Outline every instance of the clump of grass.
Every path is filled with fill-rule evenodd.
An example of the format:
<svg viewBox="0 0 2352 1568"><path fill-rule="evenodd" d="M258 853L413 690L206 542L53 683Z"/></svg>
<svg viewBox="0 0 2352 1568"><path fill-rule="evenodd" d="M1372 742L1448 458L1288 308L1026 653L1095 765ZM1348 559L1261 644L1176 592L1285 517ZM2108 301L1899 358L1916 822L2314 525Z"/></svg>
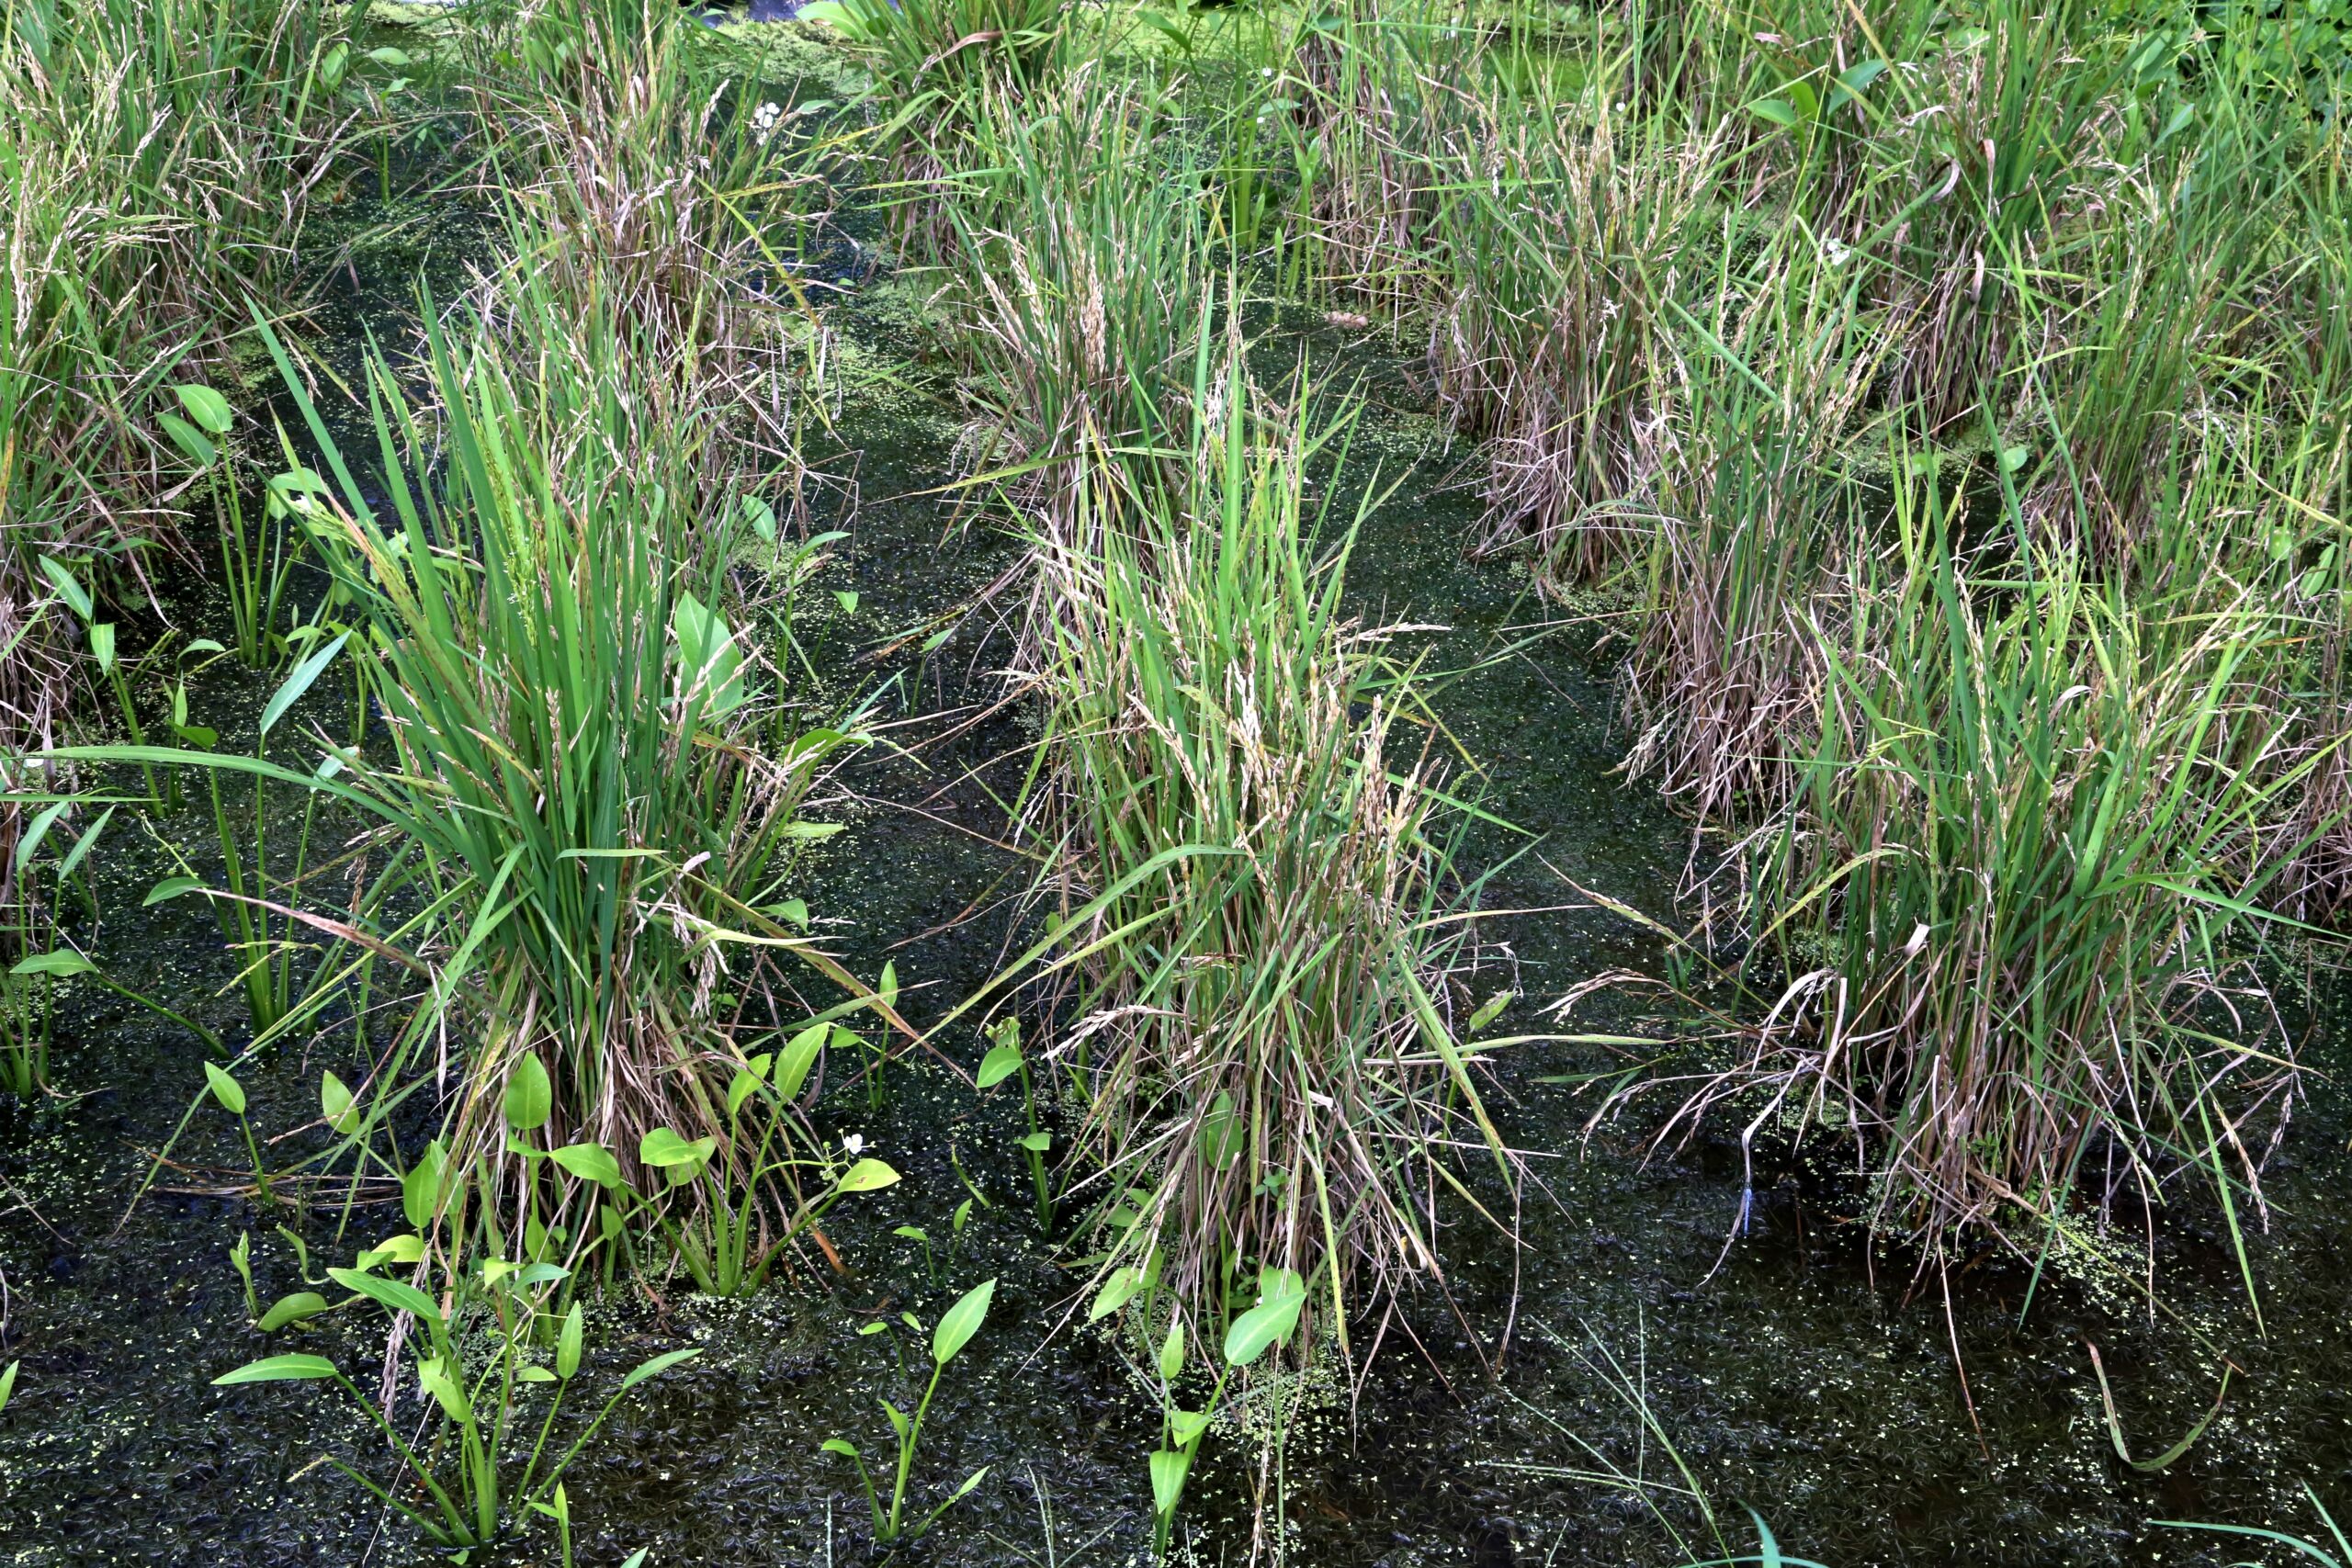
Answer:
<svg viewBox="0 0 2352 1568"><path fill-rule="evenodd" d="M1625 716L1634 731L1624 765L1632 775L1651 777L1703 825L1752 821L1785 799L1790 761L1815 729L1825 673L1812 626L1815 615L1842 620L1835 603L1846 591L1840 565L1856 518L1871 505L1870 469L1853 455L1858 437L1871 425L1871 392L1885 374L1898 333L1863 310L1854 282L1820 262L1809 238L1752 243L1752 234L1727 222L1718 262L1705 277L1715 301L1704 318L1686 312L1688 345L1671 361L1671 394L1661 392L1657 468L1646 488L1648 547L1633 567L1640 591L1623 682Z"/></svg>
<svg viewBox="0 0 2352 1568"><path fill-rule="evenodd" d="M1691 1115L1734 1088L1770 1087L1749 1135L1780 1116L1854 1138L1874 1179L1877 1222L1933 1241L1976 1230L2028 1247L2041 1228L2066 1223L2086 1188L2103 1213L2120 1195L2154 1206L2185 1175L2210 1180L2222 1206L2256 1184L2257 1111L2292 1087L2291 1057L2250 953L2275 869L2260 857L2263 829L2311 761L2272 767L2287 726L2265 698L2282 629L2261 598L2226 581L2159 614L2086 570L2080 552L2035 545L2012 489L2004 539L1967 548L1959 536L1959 499L1914 476L1895 481L1893 549L1860 551L1850 624L1820 631L1827 673L1820 732L1785 817L1744 845L1765 954L1789 977L1746 1070L1713 1079L1683 1110Z"/></svg>
<svg viewBox="0 0 2352 1568"><path fill-rule="evenodd" d="M1476 135L1442 171L1442 198L1433 247L1453 291L1435 325L1428 358L1442 406L1457 429L1490 443L1486 547L1531 547L1560 581L1599 578L1642 549L1646 531L1638 520L1638 497L1658 466L1658 400L1666 379L1674 276L1715 197L1724 147L1720 130L1651 118L1631 123L1603 108L1580 114L1508 78L1497 78L1481 102ZM1605 104L1610 84L1601 81L1582 102Z"/></svg>
<svg viewBox="0 0 2352 1568"><path fill-rule="evenodd" d="M1057 1056L1085 1105L1073 1139L1092 1168L1081 1190L1095 1199L1083 1225L1103 1264L1175 1292L1204 1336L1261 1269L1294 1269L1329 1307L1343 1345L1351 1314L1409 1280L1440 1277L1437 1193L1463 1189L1449 1149L1485 1142L1510 1182L1510 1171L1451 1021L1447 975L1462 962L1461 925L1451 918L1449 817L1427 740L1409 760L1394 755L1398 736L1433 733L1412 669L1388 650L1389 635L1345 623L1339 604L1351 529L1322 535L1330 503L1309 499L1309 468L1345 434L1347 420L1312 423L1303 386L1284 416L1253 409L1238 368L1196 389L1192 439L1192 485L1172 498L1147 484L1080 491L1082 507L1123 503L1069 535L1040 532L1043 770L1024 803L1030 833L1059 867L1056 969L1081 977Z"/></svg>
<svg viewBox="0 0 2352 1568"><path fill-rule="evenodd" d="M481 1031L467 1062L452 1149L494 1158L499 1104L518 1057L536 1057L551 1086L546 1136L613 1149L628 1171L650 1132L725 1134L724 1096L764 1017L805 1019L788 976L767 956L797 954L836 981L849 977L784 918L797 845L830 831L802 816L823 794L829 759L860 736L800 705L762 660L771 605L731 563L774 544L755 472L713 470L706 455L724 411L695 401L692 367L659 361L613 294L574 317L522 274L496 321L477 312L430 329L427 372L438 416L428 429L380 358L371 364L371 399L390 491L384 516L336 461L343 506L317 532L338 589L373 653L368 683L385 717L392 757L342 750L348 796L403 834L443 922L421 1044L452 1009ZM718 1000L722 980L757 1006L733 1011Z"/></svg>
<svg viewBox="0 0 2352 1568"><path fill-rule="evenodd" d="M1210 280L1202 213L1182 168L1138 185L1131 172L1164 159L1157 134L1165 125L1151 107L1080 73L1049 114L990 122L994 155L947 210L957 239L955 270L957 348L973 368L965 391L985 411L992 432L985 469L1055 528L1069 527L1080 491L1108 460L1141 476L1161 450L1182 468L1182 409L1193 389L1195 353L1209 317Z"/></svg>
<svg viewBox="0 0 2352 1568"><path fill-rule="evenodd" d="M876 176L871 181L902 244L920 258L938 258L955 241L941 204L958 173L989 165L974 141L984 121L1016 110L1033 90L1050 82L1065 60L1069 19L1064 0L822 0L801 10L801 18L829 24L842 35L870 73Z"/></svg>
<svg viewBox="0 0 2352 1568"><path fill-rule="evenodd" d="M177 541L176 519L163 502L187 466L155 433L158 401L177 366L220 347L224 310L242 321L247 288L283 282L310 196L331 173L353 112L339 95L352 55L341 21L322 4L254 0L105 0L69 7L46 0L16 0L0 27L0 795L49 787L22 760L64 738L80 688L119 673L129 649L90 659L81 645L100 627L85 607L143 578L154 545ZM15 798L0 801L0 909L23 930L43 921L15 870L21 814Z"/></svg>
<svg viewBox="0 0 2352 1568"><path fill-rule="evenodd" d="M1305 20L1283 85L1299 93L1294 130L1301 185L1296 241L1307 252L1306 269L1317 284L1398 316L1434 304L1442 276L1429 250L1442 199L1439 174L1470 118L1445 84L1448 74L1474 64L1467 49L1449 50L1440 41L1442 20L1435 13L1389 10L1357 2Z"/></svg>

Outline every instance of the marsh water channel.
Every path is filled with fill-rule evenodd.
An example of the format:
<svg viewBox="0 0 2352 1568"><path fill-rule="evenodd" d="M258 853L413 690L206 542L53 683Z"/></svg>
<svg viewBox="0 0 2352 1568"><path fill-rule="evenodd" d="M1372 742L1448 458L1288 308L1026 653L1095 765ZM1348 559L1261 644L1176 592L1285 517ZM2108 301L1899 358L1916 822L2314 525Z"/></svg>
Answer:
<svg viewBox="0 0 2352 1568"><path fill-rule="evenodd" d="M1658 1150L1639 1114L1589 1127L1592 1077L1629 1064L1622 1050L1533 1043L1492 1060L1498 1118L1530 1176L1510 1237L1466 1218L1449 1234L1449 1288L1408 1297L1365 1362L1319 1374L1281 1450L1280 1551L1315 1568L1680 1563L1662 1515L1709 1553L1708 1506L1734 1551L1755 1551L1754 1508L1786 1551L1826 1564L2224 1562L2245 1551L2158 1526L2166 1518L2314 1529L2302 1487L2337 1500L2352 1470L2352 1325L2345 1309L2352 1198L2339 1020L2316 1001L2306 1010L2307 1095L2267 1175L2267 1224L2250 1238L2258 1324L2218 1213L2188 1202L2142 1233L2120 1221L2111 1258L2044 1271L1990 1250L1939 1273L1864 1235L1838 1150L1759 1148L1750 1175L1730 1125ZM591 1380L685 1346L704 1352L628 1399L569 1478L580 1563L801 1564L874 1562L854 1478L821 1440L881 1441L876 1396L904 1398L910 1341L887 1325L997 1276L995 1311L933 1404L915 1483L936 1495L984 1464L988 1478L901 1562L1110 1566L1145 1558L1157 1406L1117 1345L1070 1311L1081 1284L1026 1210L1014 1110L918 1054L891 1069L884 1107L843 1115L904 1177L829 1222L843 1271L801 1264L745 1300L712 1301L670 1284L612 1293L592 1314ZM95 987L67 988L53 1098L0 1106L5 1347L24 1371L0 1427L0 1561L29 1567L402 1563L430 1559L322 1455L369 1461L368 1431L317 1384L215 1389L212 1377L262 1353L229 1252L248 1234L261 1300L299 1288L298 1235L319 1262L401 1224L391 1206L295 1213L243 1191L235 1123L199 1108L141 1201L130 1201L204 1085L200 1043ZM980 605L925 652L919 636L1000 577L1017 548L986 502L947 495L963 415L925 349L917 284L845 265L831 310L872 376L841 407L810 525L844 530L799 633L839 687L873 694L894 744L870 749L847 779L859 802L808 868L806 898L859 973L894 963L910 1017L937 1016L990 977L1016 944L1027 865L1002 847L1002 807L1032 731L995 674L1006 660L1000 615ZM1461 757L1451 782L1487 811L1464 863L1483 883L1480 945L1525 1032L1546 1032L1544 1007L1604 972L1658 968L1657 942L1583 889L1674 921L1688 825L1614 770L1624 749L1607 640L1536 598L1521 568L1466 558L1477 509L1412 372L1418 347L1292 306L1252 316L1268 364L1306 356L1329 387L1364 397L1348 484L1382 487L1348 568L1353 613L1366 625L1410 623ZM102 917L76 932L107 972L235 1036L234 963L196 899L140 906L169 864L148 836L120 831L101 849ZM476 240L464 212L443 211L322 265L307 338L332 363L362 339L409 340L419 268L452 286ZM1258 1433L1220 1426L1184 1516L1197 1562L1248 1561L1263 1454ZM347 1027L247 1068L254 1126L291 1151L314 1133L320 1069L350 1065ZM267 689L221 663L192 693L191 709L234 745ZM1640 992L1586 1001L1570 1028L1641 1032ZM381 1359L381 1327L328 1324L313 1338L356 1368ZM2188 1453L2153 1474L2122 1461L2166 1449L2212 1404L2227 1367L2227 1397ZM167 608L181 630L199 634L217 609L194 586ZM210 833L194 807L158 831L192 846ZM545 1529L494 1561L554 1562ZM968 1031L942 1046L967 1067L983 1047ZM2115 1425L2105 1413L2088 1345L2113 1385ZM956 1209L981 1198L951 1249Z"/></svg>

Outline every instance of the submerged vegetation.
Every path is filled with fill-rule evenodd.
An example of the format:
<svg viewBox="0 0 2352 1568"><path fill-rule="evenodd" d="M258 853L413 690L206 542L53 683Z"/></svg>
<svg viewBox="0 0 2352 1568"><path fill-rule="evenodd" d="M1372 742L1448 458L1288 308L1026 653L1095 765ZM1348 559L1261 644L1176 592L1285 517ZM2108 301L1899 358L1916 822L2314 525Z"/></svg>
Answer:
<svg viewBox="0 0 2352 1568"><path fill-rule="evenodd" d="M334 1472L283 1488L436 1551L616 1562L695 1493L630 1510L634 1416L674 1384L740 1415L739 1382L805 1355L851 1396L789 1436L830 1561L1309 1560L1352 1527L1299 1481L1370 1398L1419 1424L1404 1359L1532 1413L1480 1518L1526 1512L1558 1540L1484 1522L1480 1561L1559 1561L1577 1521L1613 1520L1591 1561L1774 1562L1840 1528L1818 1496L1756 1497L1747 1522L1653 1398L1646 1348L1520 1330L1595 1167L1664 1192L1712 1157L1737 1202L1697 1301L1775 1196L1881 1273L1932 1287L1960 1423L1993 1466L1954 1301L2175 1325L2223 1393L2162 1461L2132 1461L2097 1348L2098 1409L2066 1391L2031 1440L2069 1463L2084 1432L2109 1520L2132 1480L2244 1437L2216 1415L2278 1315L2266 1171L2311 1103L2352 903L2352 561L2346 536L2352 246L2341 186L2347 42L2320 0L1730 0L1217 7L978 0L817 0L786 23L640 0L406 6L0 0L0 1144L130 1097L136 1165L109 1224L221 1227L194 1388L331 1382L361 1418L295 1444ZM1518 667L1606 690L1617 771L1686 848L1639 887L1571 883L1555 852L1605 810L1529 798L1526 736L1464 737L1463 689ZM1041 1547L1003 1541L1001 1413L1066 1398L1125 1449L1095 1481L1102 1533L1066 1552L1033 1467ZM1390 562L1435 541L1515 600L1476 648ZM1522 1363L1590 1383L1634 1445L1521 1398ZM2205 1534L2280 1543L2285 1482L2276 1456ZM0 1377L8 1435L44 1419L40 1331ZM1864 1554L1961 1551L1911 1516L1863 1528ZM204 1420L316 1418L275 1387L218 1396ZM0 1350L20 1266L0 1228Z"/></svg>

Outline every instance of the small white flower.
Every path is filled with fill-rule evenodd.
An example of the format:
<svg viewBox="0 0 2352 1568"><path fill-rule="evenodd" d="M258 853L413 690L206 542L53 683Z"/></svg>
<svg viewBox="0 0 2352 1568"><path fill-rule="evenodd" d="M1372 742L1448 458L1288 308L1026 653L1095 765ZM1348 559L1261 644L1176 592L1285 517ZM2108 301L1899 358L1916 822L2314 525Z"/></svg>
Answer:
<svg viewBox="0 0 2352 1568"><path fill-rule="evenodd" d="M843 1146L849 1155L854 1157L859 1156L866 1144L862 1134L851 1134L844 1136L842 1140Z"/></svg>

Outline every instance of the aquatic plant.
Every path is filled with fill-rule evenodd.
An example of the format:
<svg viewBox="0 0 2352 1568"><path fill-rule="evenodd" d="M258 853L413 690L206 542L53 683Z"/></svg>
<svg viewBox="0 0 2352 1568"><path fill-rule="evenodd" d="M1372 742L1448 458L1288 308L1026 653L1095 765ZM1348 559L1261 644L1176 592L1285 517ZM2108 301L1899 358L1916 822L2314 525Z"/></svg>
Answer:
<svg viewBox="0 0 2352 1568"><path fill-rule="evenodd" d="M510 1535L548 1495L629 1392L646 1381L702 1354L696 1348L653 1356L623 1376L594 1417L565 1449L548 1446L562 1404L581 1368L585 1320L577 1302L560 1320L550 1365L540 1365L533 1351L550 1293L567 1276L564 1269L547 1263L520 1266L496 1258L482 1258L462 1278L450 1281L443 1303L414 1285L374 1272L384 1259L365 1252L352 1268L329 1269L328 1276L352 1294L333 1311L371 1301L391 1314L406 1314L425 1330L425 1343L411 1354L418 1382L435 1412L435 1436L413 1445L332 1359L311 1353L278 1354L253 1361L211 1380L219 1388L282 1382L333 1381L383 1434L399 1461L400 1477L382 1483L335 1454L326 1460L412 1524L434 1547L459 1551L488 1546ZM528 1428L524 1391L543 1383L555 1385L527 1450L518 1448ZM487 1334L489 1353L476 1371L458 1336L477 1325ZM424 1495L413 1504L401 1493Z"/></svg>
<svg viewBox="0 0 2352 1568"><path fill-rule="evenodd" d="M1432 328L1428 362L1447 417L1462 433L1488 442L1492 457L1484 485L1489 548L1531 542L1550 572L1569 582L1597 578L1640 551L1645 536L1641 490L1658 466L1677 276L1693 270L1686 251L1710 238L1728 152L1722 126L1683 126L1662 117L1629 124L1602 109L1587 118L1499 77L1478 104L1480 121L1433 176L1443 193L1430 245L1449 297ZM1582 102L1606 102L1612 89L1604 78Z"/></svg>
<svg viewBox="0 0 2352 1568"><path fill-rule="evenodd" d="M1111 455L1133 477L1146 474L1157 451L1179 486L1198 351L1210 323L1213 286L1203 212L1191 192L1198 175L1183 166L1139 186L1127 177L1136 164L1161 158L1162 112L1151 100L1110 88L1090 71L1066 81L1048 105L1021 119L986 121L989 140L978 171L958 183L945 216L956 236L953 348L972 369L963 390L994 424L973 480L1001 487L1051 529L1069 529L1078 491Z"/></svg>
<svg viewBox="0 0 2352 1568"><path fill-rule="evenodd" d="M1081 487L1080 526L1067 536L1036 535L1045 728L1035 781L1023 801L1030 840L1053 857L1056 922L1046 975L1078 976L1057 1052L1085 1109L1067 1140L1093 1195L1083 1226L1102 1269L1153 1270L1205 1335L1225 1319L1229 1284L1261 1267L1292 1269L1329 1303L1343 1345L1350 1314L1408 1278L1437 1277L1435 1193L1461 1190L1446 1145L1486 1146L1505 1186L1514 1178L1443 1008L1462 929L1450 911L1448 807L1430 755L1393 761L1387 750L1397 725L1431 726L1411 665L1386 650L1395 633L1348 626L1340 612L1350 529L1332 518L1332 486L1308 473L1347 434L1347 415L1319 422L1301 383L1281 416L1254 407L1236 358L1214 381L1204 357L1195 392L1193 421L1189 487L1172 499L1139 483L1116 511L1116 487Z"/></svg>
<svg viewBox="0 0 2352 1568"><path fill-rule="evenodd" d="M495 1111L518 1054L539 1055L554 1086L551 1139L602 1144L631 1168L644 1135L660 1126L694 1137L723 1131L719 1105L746 1043L711 1004L720 944L735 944L749 963L732 976L740 995L788 985L767 955L793 956L855 990L846 972L785 920L783 886L797 847L832 831L798 815L821 787L828 758L858 739L854 728L805 722L758 687L757 604L731 607L730 561L762 541L740 502L759 481L744 473L734 490L707 488L703 427L686 367L666 383L611 300L582 320L540 320L525 357L502 348L479 317L459 339L435 324L429 351L447 468L426 468L430 447L390 367L374 363L377 435L394 470L389 528L335 456L342 503L318 524L319 548L376 655L369 686L389 717L397 762L380 766L360 749L338 753L346 773L328 783L403 833L430 867L450 923L435 1006L458 1005L474 974L489 987L467 1003L489 1032L472 1057L458 1112L460 1142L493 1141Z"/></svg>
<svg viewBox="0 0 2352 1568"><path fill-rule="evenodd" d="M213 1100L236 1120L247 1150L257 1195L264 1203L274 1204L277 1201L247 1114L247 1100L243 1087L226 1069L208 1061L203 1066L209 1094Z"/></svg>
<svg viewBox="0 0 2352 1568"><path fill-rule="evenodd" d="M1041 1231L1052 1234L1054 1203L1046 1171L1046 1156L1052 1146L1051 1134L1040 1126L1036 1093L1021 1043L1019 1020L1008 1017L990 1028L991 1044L976 1071L976 1088L983 1093L1016 1075L1020 1082L1027 1132L1018 1142L1030 1172Z"/></svg>
<svg viewBox="0 0 2352 1568"><path fill-rule="evenodd" d="M2264 698L2284 629L2259 597L2221 577L2165 612L2086 572L2079 554L2034 546L2011 488L2007 538L1967 549L1958 539L1960 498L1898 459L1893 554L1866 554L1848 626L1819 629L1828 678L1819 733L1787 812L1744 844L1759 945L1790 987L1763 1022L1748 1068L1713 1080L1683 1109L1693 1115L1736 1086L1766 1089L1747 1136L1782 1118L1856 1141L1875 1179L1874 1218L1934 1241L1977 1227L2031 1250L2090 1181L2102 1209L2122 1190L2153 1205L2177 1179L2208 1179L2235 1236L2234 1192L2257 1192L2251 1119L2291 1083L2291 1058L2251 958L2277 863L2260 852L2264 825L2315 760L2274 765L2287 722ZM1819 931L1827 950L1801 948L1802 931Z"/></svg>
<svg viewBox="0 0 2352 1568"><path fill-rule="evenodd" d="M197 473L203 475L214 506L221 568L220 581L229 595L233 650L247 665L268 669L283 656L287 644L281 605L305 536L291 522L291 511L277 488L264 489L264 515L257 525L248 520L233 453L226 444L235 423L231 404L214 388L198 383L179 383L172 389L186 417L167 411L158 415L163 430Z"/></svg>
<svg viewBox="0 0 2352 1568"><path fill-rule="evenodd" d="M850 1458L854 1465L868 1501L875 1540L883 1546L924 1534L949 1508L981 1484L989 1468L984 1465L921 1519L909 1520L903 1508L910 1472L929 1406L946 1367L982 1327L998 1281L992 1278L959 1297L936 1322L931 1338L932 1374L911 1416L886 1399L878 1400L890 1422L898 1445L897 1468L887 1513L859 1450L843 1438L830 1438L820 1445L821 1450Z"/></svg>
<svg viewBox="0 0 2352 1568"><path fill-rule="evenodd" d="M1175 1517L1205 1436L1220 1412L1227 1386L1235 1374L1254 1366L1269 1350L1286 1344L1296 1331L1308 1297L1306 1284L1291 1270L1268 1269L1260 1280L1255 1303L1233 1319L1222 1338L1216 1379L1199 1410L1187 1410L1178 1403L1175 1388L1186 1367L1184 1326L1173 1313L1154 1360L1162 1415L1161 1441L1148 1461L1154 1515L1153 1553L1156 1561L1169 1561ZM1098 1321L1135 1299L1141 1281L1124 1272L1103 1288L1089 1314Z"/></svg>

